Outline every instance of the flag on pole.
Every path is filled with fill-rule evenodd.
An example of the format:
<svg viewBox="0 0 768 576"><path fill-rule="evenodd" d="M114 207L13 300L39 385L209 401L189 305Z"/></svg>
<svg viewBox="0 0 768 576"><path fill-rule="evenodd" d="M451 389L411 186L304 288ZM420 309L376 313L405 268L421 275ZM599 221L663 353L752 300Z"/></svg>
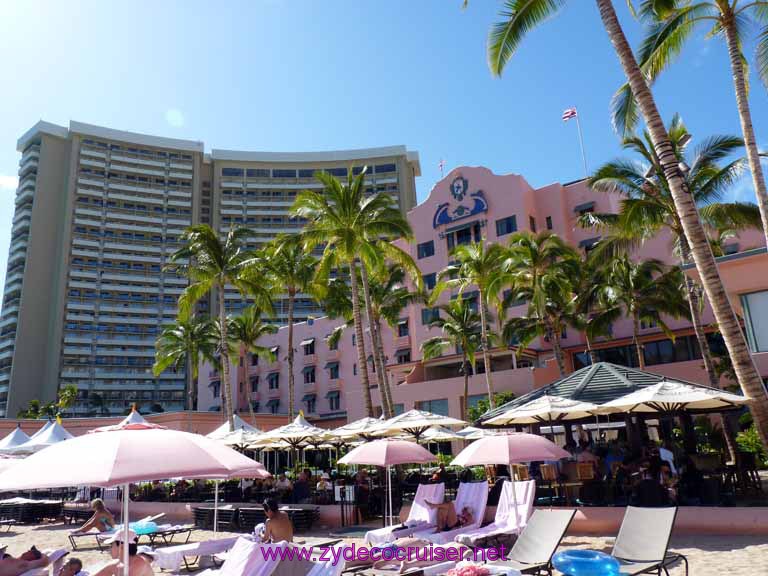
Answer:
<svg viewBox="0 0 768 576"><path fill-rule="evenodd" d="M445 165L445 161L442 159L441 158L438 165L442 176L444 169Z"/></svg>
<svg viewBox="0 0 768 576"><path fill-rule="evenodd" d="M562 115L562 120L567 122L569 120L578 116L577 111L577 110L574 106L573 108L569 108L564 111Z"/></svg>

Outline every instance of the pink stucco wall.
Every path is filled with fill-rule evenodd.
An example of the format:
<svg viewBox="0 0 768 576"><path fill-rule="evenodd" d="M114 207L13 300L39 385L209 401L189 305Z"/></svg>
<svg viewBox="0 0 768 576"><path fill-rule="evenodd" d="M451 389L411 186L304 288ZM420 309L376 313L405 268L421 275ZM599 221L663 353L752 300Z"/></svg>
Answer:
<svg viewBox="0 0 768 576"><path fill-rule="evenodd" d="M451 171L435 185L426 199L407 214L416 238L412 244L398 243L410 252L424 275L441 271L451 261L446 234L461 225L479 223L484 241L505 243L508 235L497 236L496 221L514 215L518 230L529 230L532 217L538 231L546 230L549 216L553 231L577 247L584 241L599 237L599 232L578 227L576 207L593 201L595 212L616 212L621 197L592 191L581 181L567 185L553 184L534 190L521 175L496 175L484 167L460 167ZM329 350L324 338L342 321L321 317L308 323L295 324L294 332L296 395L296 408L307 408L301 400L306 394L316 394L316 416L329 417L345 414L349 421L366 416L359 376L354 374L357 357L352 342L352 329L347 329L336 352ZM422 304L416 304L403 311L400 319L408 319L409 335L400 339L387 325L382 332L393 389L394 402L407 410L424 400L447 399L451 416L458 416L463 384L461 376L427 380L420 359L420 343L439 332L422 324ZM265 346L279 345L279 360L271 365L261 362L255 367L244 366L232 371L231 387L241 409L248 405L250 376L259 376L258 391L250 395L251 401L258 402L262 412L270 399L280 399L279 411L285 413L288 407L287 364L287 328L281 328L278 333L263 340ZM558 375L547 342L534 342L528 351L534 358L534 366L492 372L496 391L510 391L520 394L553 381ZM706 381L700 360L652 366L651 371L696 381ZM676 263L668 236L662 234L646 243L638 256ZM474 195L481 190L487 208L451 222L435 224L436 213L443 207L451 214L461 205L469 213L475 204ZM219 404L208 387L210 367L202 366L199 395L201 410ZM584 350L583 336L569 329L563 345L572 353ZM621 341L631 337L631 323L621 320L613 326L613 341ZM760 245L761 235L757 232L748 232L739 239L740 248ZM483 374L471 377L470 395L485 393ZM304 386L303 367L310 364L316 366L316 384ZM315 337L315 356L305 359L300 341ZM417 245L434 241L434 255L419 259ZM339 361L340 379L332 381L325 367L329 361ZM268 390L267 373L280 371L280 387L276 390ZM340 411L331 411L327 394L340 390ZM396 351L410 349L412 363L396 364ZM690 332L690 324L684 320L669 320L672 329ZM642 331L645 338L664 338L657 327ZM378 389L372 389L374 406L380 406ZM704 310L705 323L712 321L710 310ZM524 313L522 306L511 310L511 314ZM366 354L370 354L370 341L366 334ZM758 282L768 287L768 274ZM447 301L453 294L445 293L441 301ZM375 385L375 374L369 373L370 381ZM766 357L764 374L768 375L768 361ZM492 319L497 330L497 319Z"/></svg>

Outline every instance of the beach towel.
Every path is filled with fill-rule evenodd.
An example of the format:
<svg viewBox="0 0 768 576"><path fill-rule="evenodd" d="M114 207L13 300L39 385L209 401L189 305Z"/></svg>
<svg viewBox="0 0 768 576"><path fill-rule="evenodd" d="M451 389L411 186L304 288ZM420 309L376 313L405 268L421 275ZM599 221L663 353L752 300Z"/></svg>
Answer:
<svg viewBox="0 0 768 576"><path fill-rule="evenodd" d="M216 555L231 549L240 537L232 537L207 540L201 542L165 547L160 547L152 551L151 555L154 559L153 563L155 567L160 569L178 572L181 566L184 562L184 558Z"/></svg>
<svg viewBox="0 0 768 576"><path fill-rule="evenodd" d="M368 531L365 536L365 541L368 546L379 546L393 541L401 537L409 536L415 530L424 530L435 527L437 511L426 506L425 501L440 503L444 502L445 486L444 482L434 484L419 484L408 516L403 525L393 526Z"/></svg>
<svg viewBox="0 0 768 576"><path fill-rule="evenodd" d="M434 528L414 531L413 537L422 538L436 544L444 544L453 541L456 535L465 532L471 531L481 526L484 517L488 494L488 483L484 482L461 483L457 495L453 505L458 515L464 507L469 507L472 511L473 523L445 532L434 533Z"/></svg>
<svg viewBox="0 0 768 576"><path fill-rule="evenodd" d="M479 527L473 530L464 530L455 537L456 541L472 547L481 539L499 534L519 534L525 526L532 513L535 493L535 480L512 482L508 481L504 483L493 523L483 527Z"/></svg>
<svg viewBox="0 0 768 576"><path fill-rule="evenodd" d="M223 565L218 569L210 569L197 573L197 576L271 576L280 562L278 554L274 560L265 550L269 548L277 550L286 548L288 544L284 541L274 544L257 543L240 536L232 547Z"/></svg>

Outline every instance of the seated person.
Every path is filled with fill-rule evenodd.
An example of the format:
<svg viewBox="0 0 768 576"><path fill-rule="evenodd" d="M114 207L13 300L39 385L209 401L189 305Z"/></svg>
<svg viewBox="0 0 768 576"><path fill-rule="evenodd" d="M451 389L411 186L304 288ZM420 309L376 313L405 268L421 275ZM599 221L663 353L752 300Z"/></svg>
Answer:
<svg viewBox="0 0 768 576"><path fill-rule="evenodd" d="M305 472L301 472L293 486L292 496L293 502L298 504L307 503L310 498L310 489L308 479L308 477Z"/></svg>
<svg viewBox="0 0 768 576"><path fill-rule="evenodd" d="M61 568L57 576L75 576L82 571L83 566L81 561L77 558L70 558Z"/></svg>
<svg viewBox="0 0 768 576"><path fill-rule="evenodd" d="M125 572L123 562L125 542L123 540L125 533L123 530L119 530L109 539L104 542L104 544L111 545L110 554L113 560L99 570L92 576L123 576ZM128 573L132 576L153 576L154 574L150 561L143 555L138 554L137 536L133 530L128 530L128 548L129 558Z"/></svg>
<svg viewBox="0 0 768 576"><path fill-rule="evenodd" d="M462 527L473 523L474 520L471 508L467 506L463 507L459 514L456 513L454 502L435 503L424 501L428 508L437 510L437 528L436 532L447 531Z"/></svg>
<svg viewBox="0 0 768 576"><path fill-rule="evenodd" d="M107 532L112 530L116 524L114 518L109 510L105 506L103 500L96 498L91 503L91 507L95 513L78 529L73 531L73 534L83 534L95 528L99 532Z"/></svg>
<svg viewBox="0 0 768 576"><path fill-rule="evenodd" d="M319 492L323 492L331 490L332 486L331 487L330 479L327 473L323 473L322 477L319 480L316 485L316 490Z"/></svg>
<svg viewBox="0 0 768 576"><path fill-rule="evenodd" d="M264 501L263 506L267 518L264 532L261 537L262 542L279 542L281 541L292 542L293 538L293 528L291 520L286 513L279 510L277 501L273 498L269 498Z"/></svg>
<svg viewBox="0 0 768 576"><path fill-rule="evenodd" d="M48 557L40 552L34 546L25 552L17 559L7 555L0 559L0 576L18 576L29 570L40 568L47 566L50 561Z"/></svg>
<svg viewBox="0 0 768 576"><path fill-rule="evenodd" d="M291 490L293 486L290 480L288 480L285 474L280 474L274 488L281 492L287 492Z"/></svg>

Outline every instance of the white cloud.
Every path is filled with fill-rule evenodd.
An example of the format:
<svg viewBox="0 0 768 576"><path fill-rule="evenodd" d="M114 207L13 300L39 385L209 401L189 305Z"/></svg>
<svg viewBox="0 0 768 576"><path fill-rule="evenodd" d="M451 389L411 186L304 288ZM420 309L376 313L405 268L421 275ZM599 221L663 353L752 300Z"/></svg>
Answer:
<svg viewBox="0 0 768 576"><path fill-rule="evenodd" d="M10 175L0 174L0 190L15 190L18 185L18 177Z"/></svg>
<svg viewBox="0 0 768 576"><path fill-rule="evenodd" d="M165 116L166 121L170 126L175 127L181 127L185 124L185 119L183 114L180 109L172 108L166 111Z"/></svg>

